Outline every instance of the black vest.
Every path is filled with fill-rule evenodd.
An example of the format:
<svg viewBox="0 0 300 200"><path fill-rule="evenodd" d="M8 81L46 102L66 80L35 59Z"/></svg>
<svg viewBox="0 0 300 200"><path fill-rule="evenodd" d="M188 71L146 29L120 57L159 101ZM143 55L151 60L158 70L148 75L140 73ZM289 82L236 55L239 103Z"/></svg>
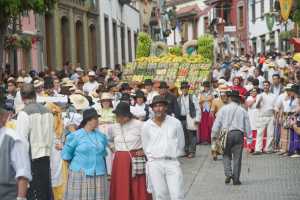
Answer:
<svg viewBox="0 0 300 200"><path fill-rule="evenodd" d="M196 116L196 111L195 106L193 102L193 99L191 94L189 94L189 113L191 117L191 118L195 118ZM181 100L182 96L180 96L179 99L178 103L181 108L182 104L181 106Z"/></svg>

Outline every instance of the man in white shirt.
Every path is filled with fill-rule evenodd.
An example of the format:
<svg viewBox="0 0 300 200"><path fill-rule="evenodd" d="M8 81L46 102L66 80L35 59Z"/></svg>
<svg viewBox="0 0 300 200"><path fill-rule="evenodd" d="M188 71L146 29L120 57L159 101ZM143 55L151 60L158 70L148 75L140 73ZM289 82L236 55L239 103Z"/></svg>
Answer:
<svg viewBox="0 0 300 200"><path fill-rule="evenodd" d="M159 95L158 92L154 91L153 88L153 83L151 79L146 79L144 82L144 86L147 93L147 100L146 104L148 104L148 105L152 103L153 98L158 95Z"/></svg>
<svg viewBox="0 0 300 200"><path fill-rule="evenodd" d="M267 128L267 141L266 146L264 151L267 153L272 153L273 149L272 144L274 136L274 115L276 99L276 95L270 92L270 82L268 81L264 81L264 92L258 95L257 98L258 119L257 122L257 135L255 149L254 155L258 155L262 153L263 135L265 128Z"/></svg>
<svg viewBox="0 0 300 200"><path fill-rule="evenodd" d="M183 129L180 121L173 117L166 114L168 101L163 96L155 96L151 104L154 114L154 118L146 121L142 129L142 140L143 148L148 160L146 164L147 174L149 180L148 189L152 192L152 196L157 200L164 200L168 199L175 200L184 200L183 181L183 175L178 158L179 156L183 155L185 142Z"/></svg>
<svg viewBox="0 0 300 200"><path fill-rule="evenodd" d="M180 109L180 120L182 124L184 130L185 138L185 151L187 155L188 158L192 158L195 157L196 149L197 138L196 134L200 120L201 110L200 111L199 101L195 95L193 94L188 94L189 87L190 89L189 83L185 81L181 83L181 87L180 87L182 94L177 98Z"/></svg>
<svg viewBox="0 0 300 200"><path fill-rule="evenodd" d="M98 87L99 85L95 79L96 75L97 74L93 71L91 71L88 73L89 81L90 82L86 82L83 86L83 92L87 95L91 93L89 92L95 91Z"/></svg>
<svg viewBox="0 0 300 200"><path fill-rule="evenodd" d="M71 76L70 80L72 80L76 82L80 79L79 78L83 75L84 70L79 67L78 67L75 69L75 73Z"/></svg>
<svg viewBox="0 0 300 200"><path fill-rule="evenodd" d="M26 200L26 196L29 182L31 180L32 176L31 177L30 163L28 151L28 142L23 138L18 133L13 130L4 127L8 117L8 112L0 108L0 170L0 192L1 200L10 200L14 199L21 200Z"/></svg>

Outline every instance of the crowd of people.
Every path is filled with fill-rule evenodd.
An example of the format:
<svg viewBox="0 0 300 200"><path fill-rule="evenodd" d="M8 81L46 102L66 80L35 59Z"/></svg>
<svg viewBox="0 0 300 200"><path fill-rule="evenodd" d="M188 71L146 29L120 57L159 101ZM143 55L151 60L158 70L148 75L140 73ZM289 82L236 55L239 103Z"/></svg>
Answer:
<svg viewBox="0 0 300 200"><path fill-rule="evenodd" d="M150 199L163 200L170 198L174 200L184 199L183 176L178 158L184 156L188 159L193 159L196 155L196 144L212 144L212 158L217 161L218 155L215 146L217 136L223 127L230 127L227 149L224 154L225 183L229 183L232 177L234 185L240 185L241 151L245 148L254 155L275 153L293 158L300 158L300 80L300 61L294 61L289 55L273 54L267 57L261 55L256 59L248 57L226 57L222 63L218 61L212 68L211 76L206 80L201 80L198 90L191 90L190 83L184 80L177 89L173 83L148 79L141 82L125 82L122 78L122 71L119 65L112 69L95 67L87 71L78 67L74 69L67 62L61 71L27 72L22 69L18 75L5 73L1 82L0 99L1 107L0 114L0 163L1 167L0 178L0 196L7 200L15 199L68 200L74 199L87 200L146 200ZM232 154L235 158L232 173L231 166Z"/></svg>

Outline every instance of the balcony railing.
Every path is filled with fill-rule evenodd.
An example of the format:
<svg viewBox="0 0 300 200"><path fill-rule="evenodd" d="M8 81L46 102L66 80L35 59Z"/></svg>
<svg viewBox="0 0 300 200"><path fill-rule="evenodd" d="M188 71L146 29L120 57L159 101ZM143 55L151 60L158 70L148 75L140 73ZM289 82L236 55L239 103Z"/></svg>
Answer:
<svg viewBox="0 0 300 200"><path fill-rule="evenodd" d="M97 0L59 0L59 2L69 5L73 5L80 8L84 9L88 9L94 11L98 9Z"/></svg>

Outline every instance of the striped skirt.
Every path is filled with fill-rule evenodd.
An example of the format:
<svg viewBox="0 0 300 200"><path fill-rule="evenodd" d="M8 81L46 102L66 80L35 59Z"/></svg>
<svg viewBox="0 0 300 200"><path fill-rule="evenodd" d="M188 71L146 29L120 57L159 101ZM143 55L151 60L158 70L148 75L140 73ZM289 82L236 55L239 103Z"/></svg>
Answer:
<svg viewBox="0 0 300 200"><path fill-rule="evenodd" d="M64 200L107 200L107 177L103 175L104 176L87 176L82 172L75 172L69 171L69 174L68 181L64 196Z"/></svg>

